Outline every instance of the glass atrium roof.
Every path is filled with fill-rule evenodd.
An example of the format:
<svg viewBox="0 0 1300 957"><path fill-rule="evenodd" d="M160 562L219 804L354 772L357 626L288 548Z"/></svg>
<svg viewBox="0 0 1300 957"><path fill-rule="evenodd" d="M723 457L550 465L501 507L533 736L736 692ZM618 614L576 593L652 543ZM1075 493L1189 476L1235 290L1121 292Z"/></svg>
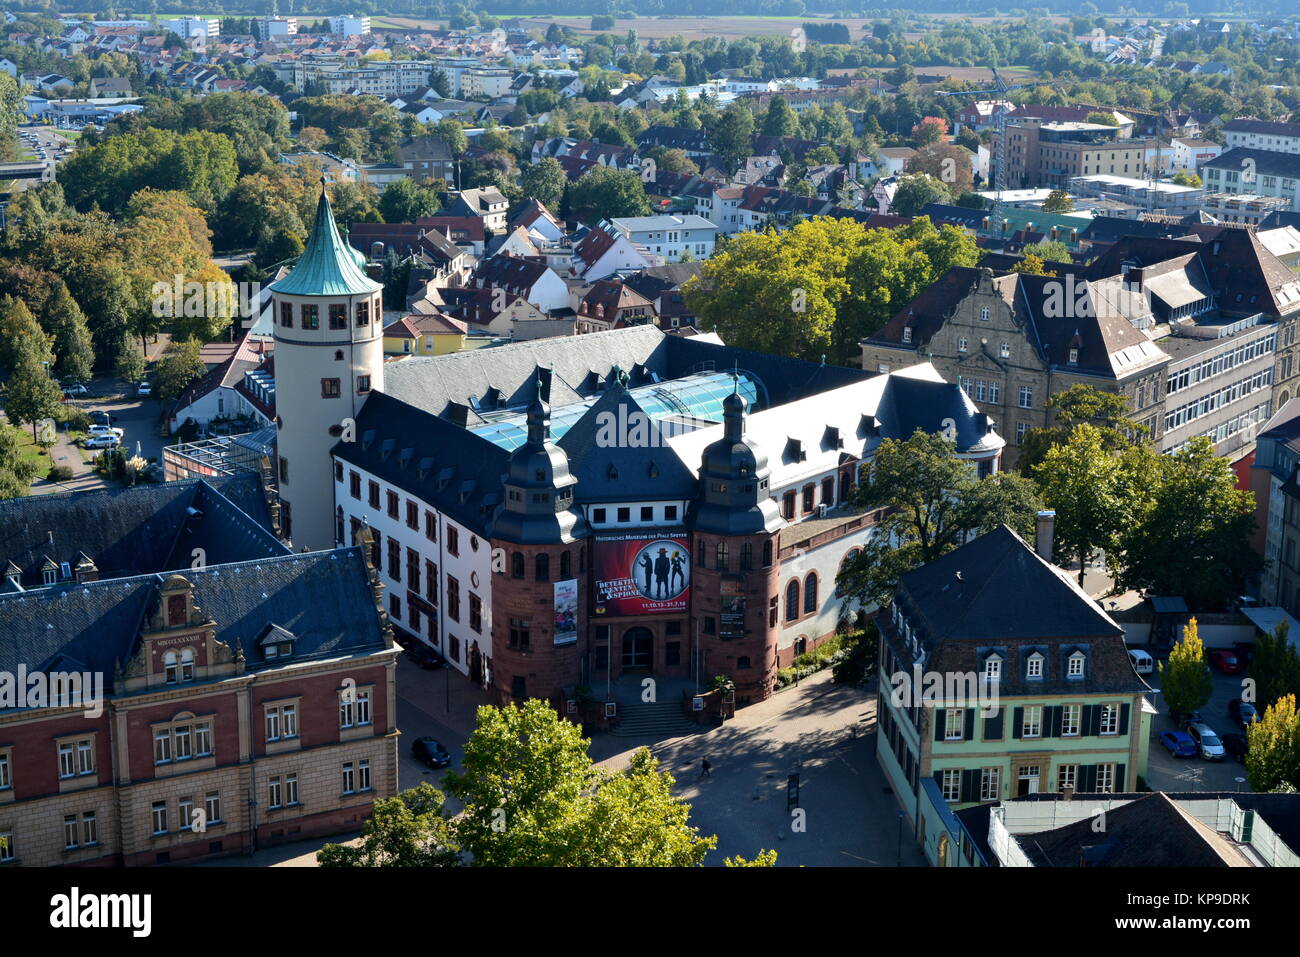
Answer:
<svg viewBox="0 0 1300 957"><path fill-rule="evenodd" d="M759 383L747 373L739 372L733 385L732 373L713 372L695 374L676 379L628 389L630 396L656 423L675 418L674 432L693 431L693 427L681 428L680 421L694 419L713 423L722 421L724 402L736 386L747 402L749 411L754 411L760 394ZM526 411L514 410L483 414L491 421L471 430L509 452L522 445L527 441ZM551 410L551 440L559 440L600 398L600 394Z"/></svg>

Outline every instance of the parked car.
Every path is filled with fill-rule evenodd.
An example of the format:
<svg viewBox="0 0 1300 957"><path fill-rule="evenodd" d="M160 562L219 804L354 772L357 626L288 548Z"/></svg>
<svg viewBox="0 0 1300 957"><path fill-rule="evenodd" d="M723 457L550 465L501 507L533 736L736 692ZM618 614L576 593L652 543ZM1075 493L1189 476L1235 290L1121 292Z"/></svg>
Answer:
<svg viewBox="0 0 1300 957"><path fill-rule="evenodd" d="M432 670L442 667L443 663L440 657L430 648L421 641L416 640L406 643L405 648L407 653L417 665L426 670Z"/></svg>
<svg viewBox="0 0 1300 957"><path fill-rule="evenodd" d="M1244 667L1234 651L1223 649L1214 649L1209 652L1208 656L1210 665L1223 674L1239 674Z"/></svg>
<svg viewBox="0 0 1300 957"><path fill-rule="evenodd" d="M1244 729L1252 722L1260 720L1260 715L1253 704L1234 698L1228 702L1228 713L1235 723Z"/></svg>
<svg viewBox="0 0 1300 957"><path fill-rule="evenodd" d="M1175 711L1171 711L1170 716L1174 723L1181 729L1186 730L1189 725L1195 723L1202 723L1202 716L1200 712L1196 711L1185 713Z"/></svg>
<svg viewBox="0 0 1300 957"><path fill-rule="evenodd" d="M68 383L63 386L64 393L68 396L83 396L88 394L89 390L84 384L78 383Z"/></svg>
<svg viewBox="0 0 1300 957"><path fill-rule="evenodd" d="M1149 653L1144 650L1136 648L1130 648L1128 651L1129 658L1137 674L1142 675L1154 674L1155 669L1155 660Z"/></svg>
<svg viewBox="0 0 1300 957"><path fill-rule="evenodd" d="M156 462L148 465L141 473L144 480L153 483L162 483L165 479L165 473L162 465Z"/></svg>
<svg viewBox="0 0 1300 957"><path fill-rule="evenodd" d="M122 428L99 424L92 424L88 429L88 434L92 436L101 435L113 435L120 439L124 437L124 431Z"/></svg>
<svg viewBox="0 0 1300 957"><path fill-rule="evenodd" d="M412 754L414 758L429 767L434 768L444 768L451 764L451 755L435 738L423 736L415 740L412 747Z"/></svg>
<svg viewBox="0 0 1300 957"><path fill-rule="evenodd" d="M1211 728L1203 723L1197 722L1189 725L1186 732L1196 743L1202 758L1206 760L1222 760L1226 753L1222 742Z"/></svg>
<svg viewBox="0 0 1300 957"><path fill-rule="evenodd" d="M1227 753L1238 762L1244 764L1248 747L1247 736L1238 732L1222 735L1221 740Z"/></svg>
<svg viewBox="0 0 1300 957"><path fill-rule="evenodd" d="M137 384L136 391L137 396L144 397L150 396L152 391L151 385L148 381L144 381Z"/></svg>
<svg viewBox="0 0 1300 957"><path fill-rule="evenodd" d="M82 443L84 448L89 449L105 449L118 447L120 443L118 436L108 433L89 436Z"/></svg>
<svg viewBox="0 0 1300 957"><path fill-rule="evenodd" d="M1195 757L1199 752L1197 745L1190 735L1182 731L1166 731L1160 734L1160 742L1170 753L1174 757Z"/></svg>
<svg viewBox="0 0 1300 957"><path fill-rule="evenodd" d="M103 425L110 425L115 418L109 413L102 410L94 410L88 413L91 421L96 424Z"/></svg>
<svg viewBox="0 0 1300 957"><path fill-rule="evenodd" d="M1239 642L1234 645L1234 651L1238 659L1244 666L1248 666L1253 661L1254 655L1254 646L1253 642Z"/></svg>

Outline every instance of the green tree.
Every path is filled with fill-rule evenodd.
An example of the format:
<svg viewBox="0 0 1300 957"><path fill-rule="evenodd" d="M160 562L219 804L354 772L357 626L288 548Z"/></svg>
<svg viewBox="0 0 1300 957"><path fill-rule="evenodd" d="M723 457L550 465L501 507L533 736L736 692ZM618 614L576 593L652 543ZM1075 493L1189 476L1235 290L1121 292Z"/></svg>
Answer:
<svg viewBox="0 0 1300 957"><path fill-rule="evenodd" d="M954 194L947 184L924 173L903 175L898 185L891 204L890 212L895 215L908 217L917 215L923 207L931 203L949 204L953 202Z"/></svg>
<svg viewBox="0 0 1300 957"><path fill-rule="evenodd" d="M1110 549L1124 521L1130 503L1126 499L1120 461L1103 447L1101 431L1085 422L1076 426L1065 444L1050 448L1031 474L1046 505L1056 511L1054 552L1058 560L1079 562L1078 584L1083 585L1088 561L1097 549Z"/></svg>
<svg viewBox="0 0 1300 957"><path fill-rule="evenodd" d="M564 171L558 161L551 157L544 157L538 162L528 167L523 174L522 187L524 196L534 198L554 212L558 212L560 202L563 197L567 182Z"/></svg>
<svg viewBox="0 0 1300 957"><path fill-rule="evenodd" d="M1160 683L1161 692L1171 712L1188 713L1199 709L1208 702L1213 689L1212 676L1204 654L1204 648L1198 632L1197 620L1193 616L1184 628L1182 639L1171 649L1167 665L1163 662L1159 663Z"/></svg>
<svg viewBox="0 0 1300 957"><path fill-rule="evenodd" d="M410 179L399 179L389 184L379 197L379 209L386 223L413 223L418 217L433 216L440 207L437 191L430 187L420 186Z"/></svg>
<svg viewBox="0 0 1300 957"><path fill-rule="evenodd" d="M764 115L762 130L762 135L778 137L796 137L800 132L800 121L784 97L778 94L773 96Z"/></svg>
<svg viewBox="0 0 1300 957"><path fill-rule="evenodd" d="M583 176L569 188L568 203L571 210L586 212L598 219L649 215L650 207L640 176L633 170L621 170L604 166L597 166Z"/></svg>
<svg viewBox="0 0 1300 957"><path fill-rule="evenodd" d="M449 792L464 803L464 811L454 824L457 841L478 866L692 866L700 864L717 839L701 837L687 822L690 806L671 796L672 776L660 771L646 750L634 754L630 769L616 774L596 767L587 752L589 743L576 725L564 720L543 701L527 700L522 706L480 707L476 729L466 744L461 772L449 772L445 782Z"/></svg>
<svg viewBox="0 0 1300 957"><path fill-rule="evenodd" d="M119 345L116 352L115 369L115 374L124 381L128 383L137 383L143 380L146 368L146 358L139 346L132 337L126 337Z"/></svg>
<svg viewBox="0 0 1300 957"><path fill-rule="evenodd" d="M1273 631L1256 638L1249 673L1255 684L1255 700L1258 706L1263 707L1273 704L1286 695L1300 695L1300 654L1289 639L1289 623L1284 618Z"/></svg>
<svg viewBox="0 0 1300 957"><path fill-rule="evenodd" d="M713 149L726 160L733 171L751 154L755 124L753 113L744 105L737 102L729 105L721 114L709 134L710 143Z"/></svg>
<svg viewBox="0 0 1300 957"><path fill-rule="evenodd" d="M20 367L24 359L30 357L35 359L38 365L52 363L54 358L49 338L39 325L24 301L12 296L4 296L0 301L0 364L12 373Z"/></svg>
<svg viewBox="0 0 1300 957"><path fill-rule="evenodd" d="M95 359L93 340L84 314L69 293L63 281L58 281L47 304L45 314L45 324L52 334L54 350L57 357L56 369L61 376L72 382L85 383L91 380Z"/></svg>
<svg viewBox="0 0 1300 957"><path fill-rule="evenodd" d="M1217 456L1209 439L1197 436L1176 454L1147 457L1150 464L1143 479L1149 491L1130 522L1124 523L1118 542L1122 570L1117 580L1120 587L1144 589L1153 594L1182 595L1195 605L1218 609L1245 592L1246 586L1263 570L1263 560L1249 544L1256 526L1254 493L1236 488L1236 477L1228 461Z"/></svg>
<svg viewBox="0 0 1300 957"><path fill-rule="evenodd" d="M206 367L200 356L201 344L196 338L185 340L173 340L167 347L155 367L153 374L153 389L158 398L163 401L170 401L178 397L192 381L205 373Z"/></svg>
<svg viewBox="0 0 1300 957"><path fill-rule="evenodd" d="M360 844L356 846L326 844L316 855L321 867L441 867L458 866L461 861L452 826L445 808L444 795L427 782L386 800L376 801L372 813L363 826Z"/></svg>
<svg viewBox="0 0 1300 957"><path fill-rule="evenodd" d="M769 850L760 851L753 859L746 859L739 855L724 859L724 866L729 867L775 867L777 860L777 850Z"/></svg>
<svg viewBox="0 0 1300 957"><path fill-rule="evenodd" d="M1050 448L1065 444L1078 423L1087 423L1099 429L1103 447L1112 452L1121 451L1146 437L1147 429L1130 418L1128 400L1123 394L1102 390L1085 383L1078 383L1048 398L1045 406L1051 414L1052 426L1029 430L1022 441L1018 465L1021 471L1028 472L1039 462Z"/></svg>
<svg viewBox="0 0 1300 957"><path fill-rule="evenodd" d="M1296 713L1296 695L1288 694L1266 708L1260 721L1251 723L1247 729L1248 748L1245 763L1249 783L1252 790L1258 792L1270 792L1300 788L1300 714Z"/></svg>
<svg viewBox="0 0 1300 957"><path fill-rule="evenodd" d="M850 499L857 508L881 513L875 536L860 553L846 561L836 583L840 596L851 601L881 605L887 602L902 574L953 551L974 532L987 532L1005 523L1025 535L1031 535L1039 501L1030 481L1016 475L991 475L980 479L968 463L958 458L951 439L918 430L905 441L885 438L877 449Z"/></svg>
<svg viewBox="0 0 1300 957"><path fill-rule="evenodd" d="M5 385L4 396L4 410L11 422L31 424L33 439L37 438L36 423L42 419L55 417L61 407L63 391L50 375L49 365L39 359L34 351L23 352Z"/></svg>
<svg viewBox="0 0 1300 957"><path fill-rule="evenodd" d="M2 426L0 430L0 499L21 497L29 493L32 481L37 477L38 468L35 462L24 456L19 431L11 426Z"/></svg>

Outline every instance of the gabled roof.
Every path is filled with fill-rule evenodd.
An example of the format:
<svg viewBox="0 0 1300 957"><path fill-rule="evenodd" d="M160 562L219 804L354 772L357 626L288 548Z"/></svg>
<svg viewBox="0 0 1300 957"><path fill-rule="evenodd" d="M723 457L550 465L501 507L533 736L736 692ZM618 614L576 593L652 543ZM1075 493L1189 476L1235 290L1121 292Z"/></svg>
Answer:
<svg viewBox="0 0 1300 957"><path fill-rule="evenodd" d="M352 251L340 236L322 179L322 185L315 222L304 252L287 277L272 284L270 288L273 292L285 295L312 296L346 296L365 295L382 290L383 285L369 278L362 269Z"/></svg>

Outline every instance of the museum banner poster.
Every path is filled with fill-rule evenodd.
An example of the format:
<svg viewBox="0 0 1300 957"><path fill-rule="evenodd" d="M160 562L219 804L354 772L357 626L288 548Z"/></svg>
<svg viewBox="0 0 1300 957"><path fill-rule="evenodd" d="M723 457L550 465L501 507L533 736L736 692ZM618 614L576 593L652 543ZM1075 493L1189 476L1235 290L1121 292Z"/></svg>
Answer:
<svg viewBox="0 0 1300 957"><path fill-rule="evenodd" d="M554 582L554 645L565 645L575 643L577 639L577 619L578 583L576 578Z"/></svg>
<svg viewBox="0 0 1300 957"><path fill-rule="evenodd" d="M595 614L613 616L682 612L687 609L691 571L690 554L685 537L656 537L637 532L624 535L598 536L595 549Z"/></svg>

